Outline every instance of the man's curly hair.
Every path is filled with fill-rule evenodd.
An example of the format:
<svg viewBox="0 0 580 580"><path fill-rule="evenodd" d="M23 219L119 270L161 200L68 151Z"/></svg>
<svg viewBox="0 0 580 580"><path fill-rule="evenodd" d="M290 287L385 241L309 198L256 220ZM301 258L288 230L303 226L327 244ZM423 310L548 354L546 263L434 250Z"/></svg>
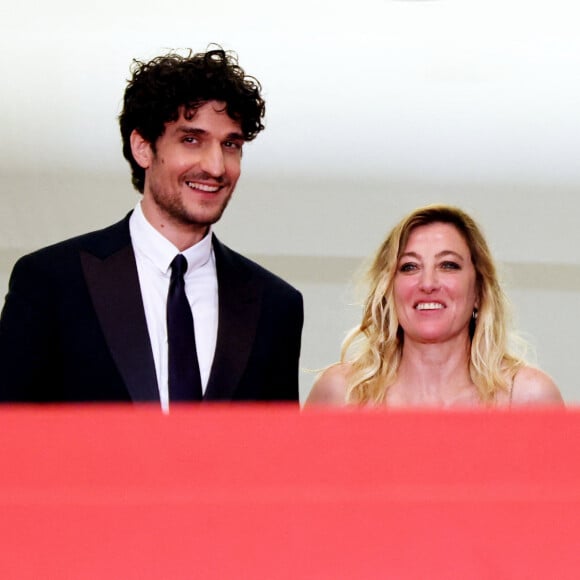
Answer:
<svg viewBox="0 0 580 580"><path fill-rule="evenodd" d="M144 193L145 171L135 160L132 154L130 142L131 133L135 130L155 148L156 141L164 132L166 123L176 121L182 109L191 113L205 103L214 100L224 102L228 116L240 123L244 139L251 142L264 127L262 122L265 112L265 103L260 94L261 86L255 77L247 76L238 63L237 54L218 48L194 55L190 50L185 56L172 52L147 62L134 60L131 69L132 76L125 91L123 110L119 117L124 157L129 161L132 171L132 183L139 192Z"/></svg>

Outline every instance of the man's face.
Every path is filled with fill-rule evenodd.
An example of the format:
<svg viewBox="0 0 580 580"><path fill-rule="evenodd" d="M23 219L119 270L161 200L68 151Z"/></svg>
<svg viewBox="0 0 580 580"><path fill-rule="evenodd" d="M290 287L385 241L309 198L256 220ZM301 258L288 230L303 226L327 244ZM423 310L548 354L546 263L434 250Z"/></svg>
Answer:
<svg viewBox="0 0 580 580"><path fill-rule="evenodd" d="M181 110L178 120L166 124L164 133L155 143L155 150L135 132L132 136L133 153L137 161L145 170L145 181L142 208L149 222L171 240L171 232L191 233L196 232L200 240L207 231L208 226L219 220L233 192L241 171L241 159L244 140L240 124L229 117L225 110L225 103L210 101L201 105L188 120Z"/></svg>

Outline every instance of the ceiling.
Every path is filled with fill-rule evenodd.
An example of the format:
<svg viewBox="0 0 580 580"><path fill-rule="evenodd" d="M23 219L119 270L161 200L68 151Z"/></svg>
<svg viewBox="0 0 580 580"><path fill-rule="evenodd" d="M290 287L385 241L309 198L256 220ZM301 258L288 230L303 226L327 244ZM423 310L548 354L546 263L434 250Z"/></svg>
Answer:
<svg viewBox="0 0 580 580"><path fill-rule="evenodd" d="M291 3L227 0L217 3L176 0L165 6L147 0L85 4L64 0L45 3L3 5L0 23L2 90L0 161L2 172L127 172L121 156L116 120L131 58L149 58L170 48L190 47L202 51L211 41L236 51L245 70L261 80L267 101L267 129L252 146L252 171L293 176L331 176L336 179L405 178L427 180L524 181L580 185L580 40L577 1L491 0L484 2L441 0L364 0L357 2L299 0Z"/></svg>

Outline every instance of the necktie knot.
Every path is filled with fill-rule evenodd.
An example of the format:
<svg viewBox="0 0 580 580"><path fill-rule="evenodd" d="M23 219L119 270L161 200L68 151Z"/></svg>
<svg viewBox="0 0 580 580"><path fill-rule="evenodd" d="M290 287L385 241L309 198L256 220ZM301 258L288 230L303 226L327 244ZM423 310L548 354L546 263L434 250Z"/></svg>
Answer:
<svg viewBox="0 0 580 580"><path fill-rule="evenodd" d="M188 262L184 255L180 254L177 254L171 263L172 274L172 278L177 277L182 278L187 270L188 266Z"/></svg>

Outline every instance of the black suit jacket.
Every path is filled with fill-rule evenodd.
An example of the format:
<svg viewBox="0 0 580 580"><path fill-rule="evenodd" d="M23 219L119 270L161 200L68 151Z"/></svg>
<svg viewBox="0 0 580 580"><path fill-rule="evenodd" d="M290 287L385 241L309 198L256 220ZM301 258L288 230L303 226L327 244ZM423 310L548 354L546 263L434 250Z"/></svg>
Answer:
<svg viewBox="0 0 580 580"><path fill-rule="evenodd" d="M159 395L151 346L148 333L127 218L105 229L70 239L20 258L14 267L0 321L0 401L47 402L108 401L159 401ZM298 401L298 365L303 317L302 294L281 279L220 243L214 235L213 242L218 280L219 316L216 350L204 400Z"/></svg>

